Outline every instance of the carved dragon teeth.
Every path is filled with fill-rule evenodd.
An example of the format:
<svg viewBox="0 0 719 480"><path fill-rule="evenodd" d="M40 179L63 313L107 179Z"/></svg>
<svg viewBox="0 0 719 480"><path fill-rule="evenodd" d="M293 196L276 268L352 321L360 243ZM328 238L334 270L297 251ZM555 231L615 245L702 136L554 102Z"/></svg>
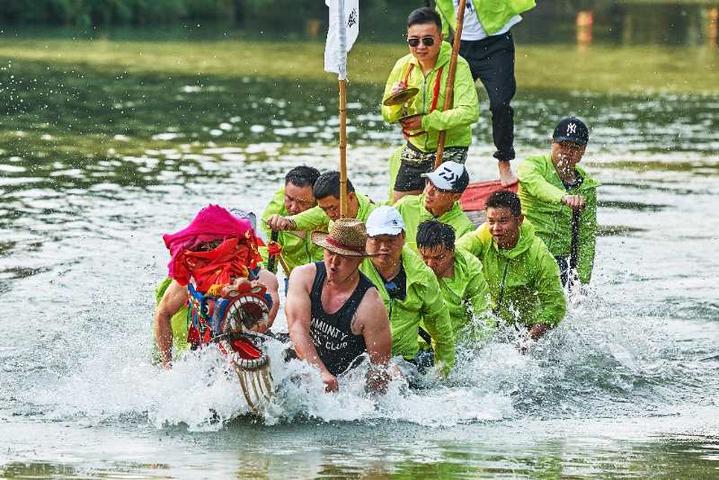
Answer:
<svg viewBox="0 0 719 480"><path fill-rule="evenodd" d="M226 316L226 321L225 332L237 332L252 331L256 325L265 325L269 323L269 308L266 302L262 299L253 295L243 295L233 299ZM251 313L245 310L250 305L260 309Z"/></svg>

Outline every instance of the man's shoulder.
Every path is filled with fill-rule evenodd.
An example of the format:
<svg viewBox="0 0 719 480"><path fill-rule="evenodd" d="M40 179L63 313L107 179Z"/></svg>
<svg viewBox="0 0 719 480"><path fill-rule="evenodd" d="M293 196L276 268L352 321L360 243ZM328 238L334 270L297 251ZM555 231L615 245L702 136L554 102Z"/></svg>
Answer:
<svg viewBox="0 0 719 480"><path fill-rule="evenodd" d="M410 208L414 208L421 204L421 195L405 195L396 202L395 202L394 206L397 210L401 212Z"/></svg>
<svg viewBox="0 0 719 480"><path fill-rule="evenodd" d="M482 270L482 263L477 257L463 247L455 247L455 269L459 268L465 275L471 275L473 272Z"/></svg>
<svg viewBox="0 0 719 480"><path fill-rule="evenodd" d="M475 236L478 240L485 244L491 243L493 239L491 233L489 229L489 223L485 222L472 232L470 234Z"/></svg>
<svg viewBox="0 0 719 480"><path fill-rule="evenodd" d="M455 201L451 208L446 212L443 216L454 222L458 222L463 224L466 223L474 225L465 211L461 207L460 203L457 201Z"/></svg>
<svg viewBox="0 0 719 480"><path fill-rule="evenodd" d="M532 232L532 236L526 259L538 270L543 270L549 267L556 267L556 261L543 240L538 236Z"/></svg>
<svg viewBox="0 0 719 480"><path fill-rule="evenodd" d="M413 61L414 58L412 54L410 53L399 58L396 62L393 68L393 71L397 69L402 68L409 63Z"/></svg>
<svg viewBox="0 0 719 480"><path fill-rule="evenodd" d="M471 253L476 255L480 246L486 243L487 237L488 236L491 242L491 236L485 223L465 233L458 238L455 243L456 245L465 249Z"/></svg>
<svg viewBox="0 0 719 480"><path fill-rule="evenodd" d="M309 280L314 280L317 271L317 267L315 263L310 263L301 265L294 268L291 272L289 278L289 282L305 282Z"/></svg>
<svg viewBox="0 0 719 480"><path fill-rule="evenodd" d="M378 290L374 284L365 276L370 285L366 290L360 302L359 306L372 307L370 308L380 307L384 308L384 304Z"/></svg>
<svg viewBox="0 0 719 480"><path fill-rule="evenodd" d="M547 154L548 155L535 155L527 157L522 161L518 168L518 172L530 170L546 170L547 166L552 165L551 156Z"/></svg>

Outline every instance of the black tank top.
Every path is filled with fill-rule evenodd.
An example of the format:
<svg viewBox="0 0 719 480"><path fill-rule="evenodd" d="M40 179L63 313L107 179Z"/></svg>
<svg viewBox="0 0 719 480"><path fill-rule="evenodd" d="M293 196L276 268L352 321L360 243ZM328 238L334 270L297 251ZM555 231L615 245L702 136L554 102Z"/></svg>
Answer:
<svg viewBox="0 0 719 480"><path fill-rule="evenodd" d="M331 374L337 375L348 369L356 358L367 350L363 336L353 334L351 330L351 322L367 290L374 287L370 280L359 271L360 279L356 289L338 311L333 314L328 314L323 308L321 298L327 271L323 262L315 262L316 273L311 292L311 319L310 334L319 356Z"/></svg>

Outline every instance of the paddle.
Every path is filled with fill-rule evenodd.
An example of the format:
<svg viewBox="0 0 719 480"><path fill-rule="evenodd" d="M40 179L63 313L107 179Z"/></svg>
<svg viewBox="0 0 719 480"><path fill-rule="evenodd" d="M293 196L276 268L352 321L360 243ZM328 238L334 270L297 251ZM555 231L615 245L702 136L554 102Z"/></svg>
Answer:
<svg viewBox="0 0 719 480"><path fill-rule="evenodd" d="M271 273L275 274L277 270L276 263L276 255L269 255L267 264L267 268ZM278 242L279 235L279 231L272 230L271 235L271 242Z"/></svg>
<svg viewBox="0 0 719 480"><path fill-rule="evenodd" d="M443 110L446 111L453 106L453 90L462 32L463 26L463 21L466 5L466 0L459 0L459 4L457 8L457 24L452 46L452 51L450 59ZM434 167L435 168L442 164L446 139L446 130L441 130L439 135Z"/></svg>
<svg viewBox="0 0 719 480"><path fill-rule="evenodd" d="M578 263L579 245L579 237L581 213L579 209L573 209L572 213L571 228L571 240L570 249L569 270L568 275L576 271ZM570 290L573 284L571 277L567 277Z"/></svg>

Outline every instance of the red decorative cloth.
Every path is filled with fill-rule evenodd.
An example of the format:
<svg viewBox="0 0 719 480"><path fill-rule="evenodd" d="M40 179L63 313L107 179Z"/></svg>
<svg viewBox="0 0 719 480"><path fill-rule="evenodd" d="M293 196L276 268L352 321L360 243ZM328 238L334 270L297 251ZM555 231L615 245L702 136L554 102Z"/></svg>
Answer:
<svg viewBox="0 0 719 480"><path fill-rule="evenodd" d="M173 234L164 234L163 238L166 246L170 251L171 259L168 265L170 277L182 285L187 285L192 277L195 282L195 289L204 294L212 284L229 284L235 278L241 276L248 277L248 269L254 269L261 260L258 250L258 239L255 235L249 220L237 218L225 209L217 205L210 205L200 211L189 226ZM224 240L219 246L209 251L192 251L199 243Z"/></svg>
<svg viewBox="0 0 719 480"><path fill-rule="evenodd" d="M273 257L274 257L281 254L282 252L282 245L277 242L273 241L272 241L267 244L267 246L268 256Z"/></svg>

